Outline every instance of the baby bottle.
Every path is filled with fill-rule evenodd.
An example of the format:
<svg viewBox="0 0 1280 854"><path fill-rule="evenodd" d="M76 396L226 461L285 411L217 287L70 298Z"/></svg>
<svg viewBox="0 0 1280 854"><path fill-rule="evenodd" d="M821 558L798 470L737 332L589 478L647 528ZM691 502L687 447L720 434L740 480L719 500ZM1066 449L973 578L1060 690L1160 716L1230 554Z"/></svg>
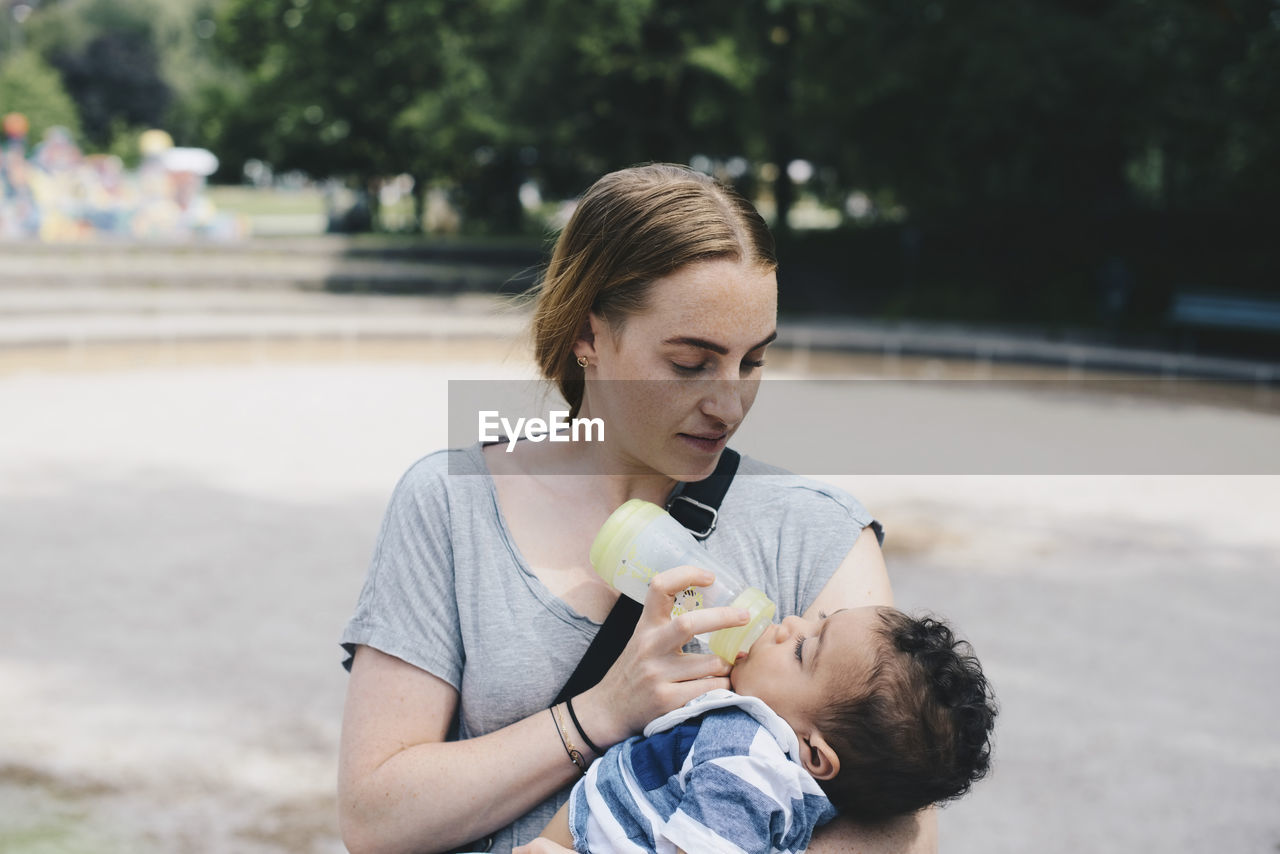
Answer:
<svg viewBox="0 0 1280 854"><path fill-rule="evenodd" d="M735 663L739 651L747 651L772 621L776 607L763 591L746 585L737 574L712 557L698 542L689 531L658 505L639 499L632 499L620 506L602 526L590 549L590 561L598 573L619 592L641 603L645 600L650 580L654 574L676 566L691 565L707 569L715 573L715 581L708 587L690 587L677 596L672 617L695 609L728 606L748 610L751 619L745 626L725 628L710 634L710 649L729 664Z"/></svg>

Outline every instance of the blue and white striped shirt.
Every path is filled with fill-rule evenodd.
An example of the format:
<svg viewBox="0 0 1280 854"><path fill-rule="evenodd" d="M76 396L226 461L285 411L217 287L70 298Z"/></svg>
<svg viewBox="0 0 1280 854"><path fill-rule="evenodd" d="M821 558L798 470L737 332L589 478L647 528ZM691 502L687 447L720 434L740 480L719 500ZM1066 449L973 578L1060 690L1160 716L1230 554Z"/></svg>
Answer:
<svg viewBox="0 0 1280 854"><path fill-rule="evenodd" d="M793 730L761 700L715 689L649 724L643 734L613 747L592 766L570 795L569 820L577 852L650 852L672 854L678 848L692 854L758 852L789 854L807 849L813 830L837 814L813 777L799 763L799 742Z"/></svg>

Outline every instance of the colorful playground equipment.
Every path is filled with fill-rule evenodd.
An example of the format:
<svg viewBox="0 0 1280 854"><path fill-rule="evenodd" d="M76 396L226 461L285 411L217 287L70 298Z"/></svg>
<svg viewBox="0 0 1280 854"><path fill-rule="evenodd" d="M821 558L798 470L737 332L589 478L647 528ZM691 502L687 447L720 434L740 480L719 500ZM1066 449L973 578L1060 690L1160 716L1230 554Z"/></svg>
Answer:
<svg viewBox="0 0 1280 854"><path fill-rule="evenodd" d="M175 147L169 133L156 129L145 131L139 138L141 162L137 170L127 170L119 157L107 154L84 155L65 128L51 127L31 152L27 153L28 120L22 114L10 113L3 117L3 149L0 153L0 240L37 239L48 242L99 240L232 240L245 237L248 229L242 219L218 212L204 193L206 179L218 168L217 158L206 149Z"/></svg>

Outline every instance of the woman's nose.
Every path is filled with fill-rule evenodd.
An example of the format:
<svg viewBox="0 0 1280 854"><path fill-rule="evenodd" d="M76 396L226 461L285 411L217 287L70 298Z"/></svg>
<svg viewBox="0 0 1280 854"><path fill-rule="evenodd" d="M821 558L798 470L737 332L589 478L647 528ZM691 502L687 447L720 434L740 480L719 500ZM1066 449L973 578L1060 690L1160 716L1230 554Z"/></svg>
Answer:
<svg viewBox="0 0 1280 854"><path fill-rule="evenodd" d="M729 426L737 425L742 419L745 411L743 406L741 380L711 380L706 395L703 400L703 412Z"/></svg>

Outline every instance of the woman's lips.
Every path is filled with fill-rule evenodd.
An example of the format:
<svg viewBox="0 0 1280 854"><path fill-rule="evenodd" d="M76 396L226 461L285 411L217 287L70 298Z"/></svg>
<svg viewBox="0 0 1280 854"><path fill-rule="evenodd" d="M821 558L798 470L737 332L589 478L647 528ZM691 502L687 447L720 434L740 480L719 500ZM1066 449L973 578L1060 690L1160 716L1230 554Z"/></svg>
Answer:
<svg viewBox="0 0 1280 854"><path fill-rule="evenodd" d="M727 433L699 435L681 433L677 436L688 445L699 451L706 453L716 453L723 449L727 440Z"/></svg>

